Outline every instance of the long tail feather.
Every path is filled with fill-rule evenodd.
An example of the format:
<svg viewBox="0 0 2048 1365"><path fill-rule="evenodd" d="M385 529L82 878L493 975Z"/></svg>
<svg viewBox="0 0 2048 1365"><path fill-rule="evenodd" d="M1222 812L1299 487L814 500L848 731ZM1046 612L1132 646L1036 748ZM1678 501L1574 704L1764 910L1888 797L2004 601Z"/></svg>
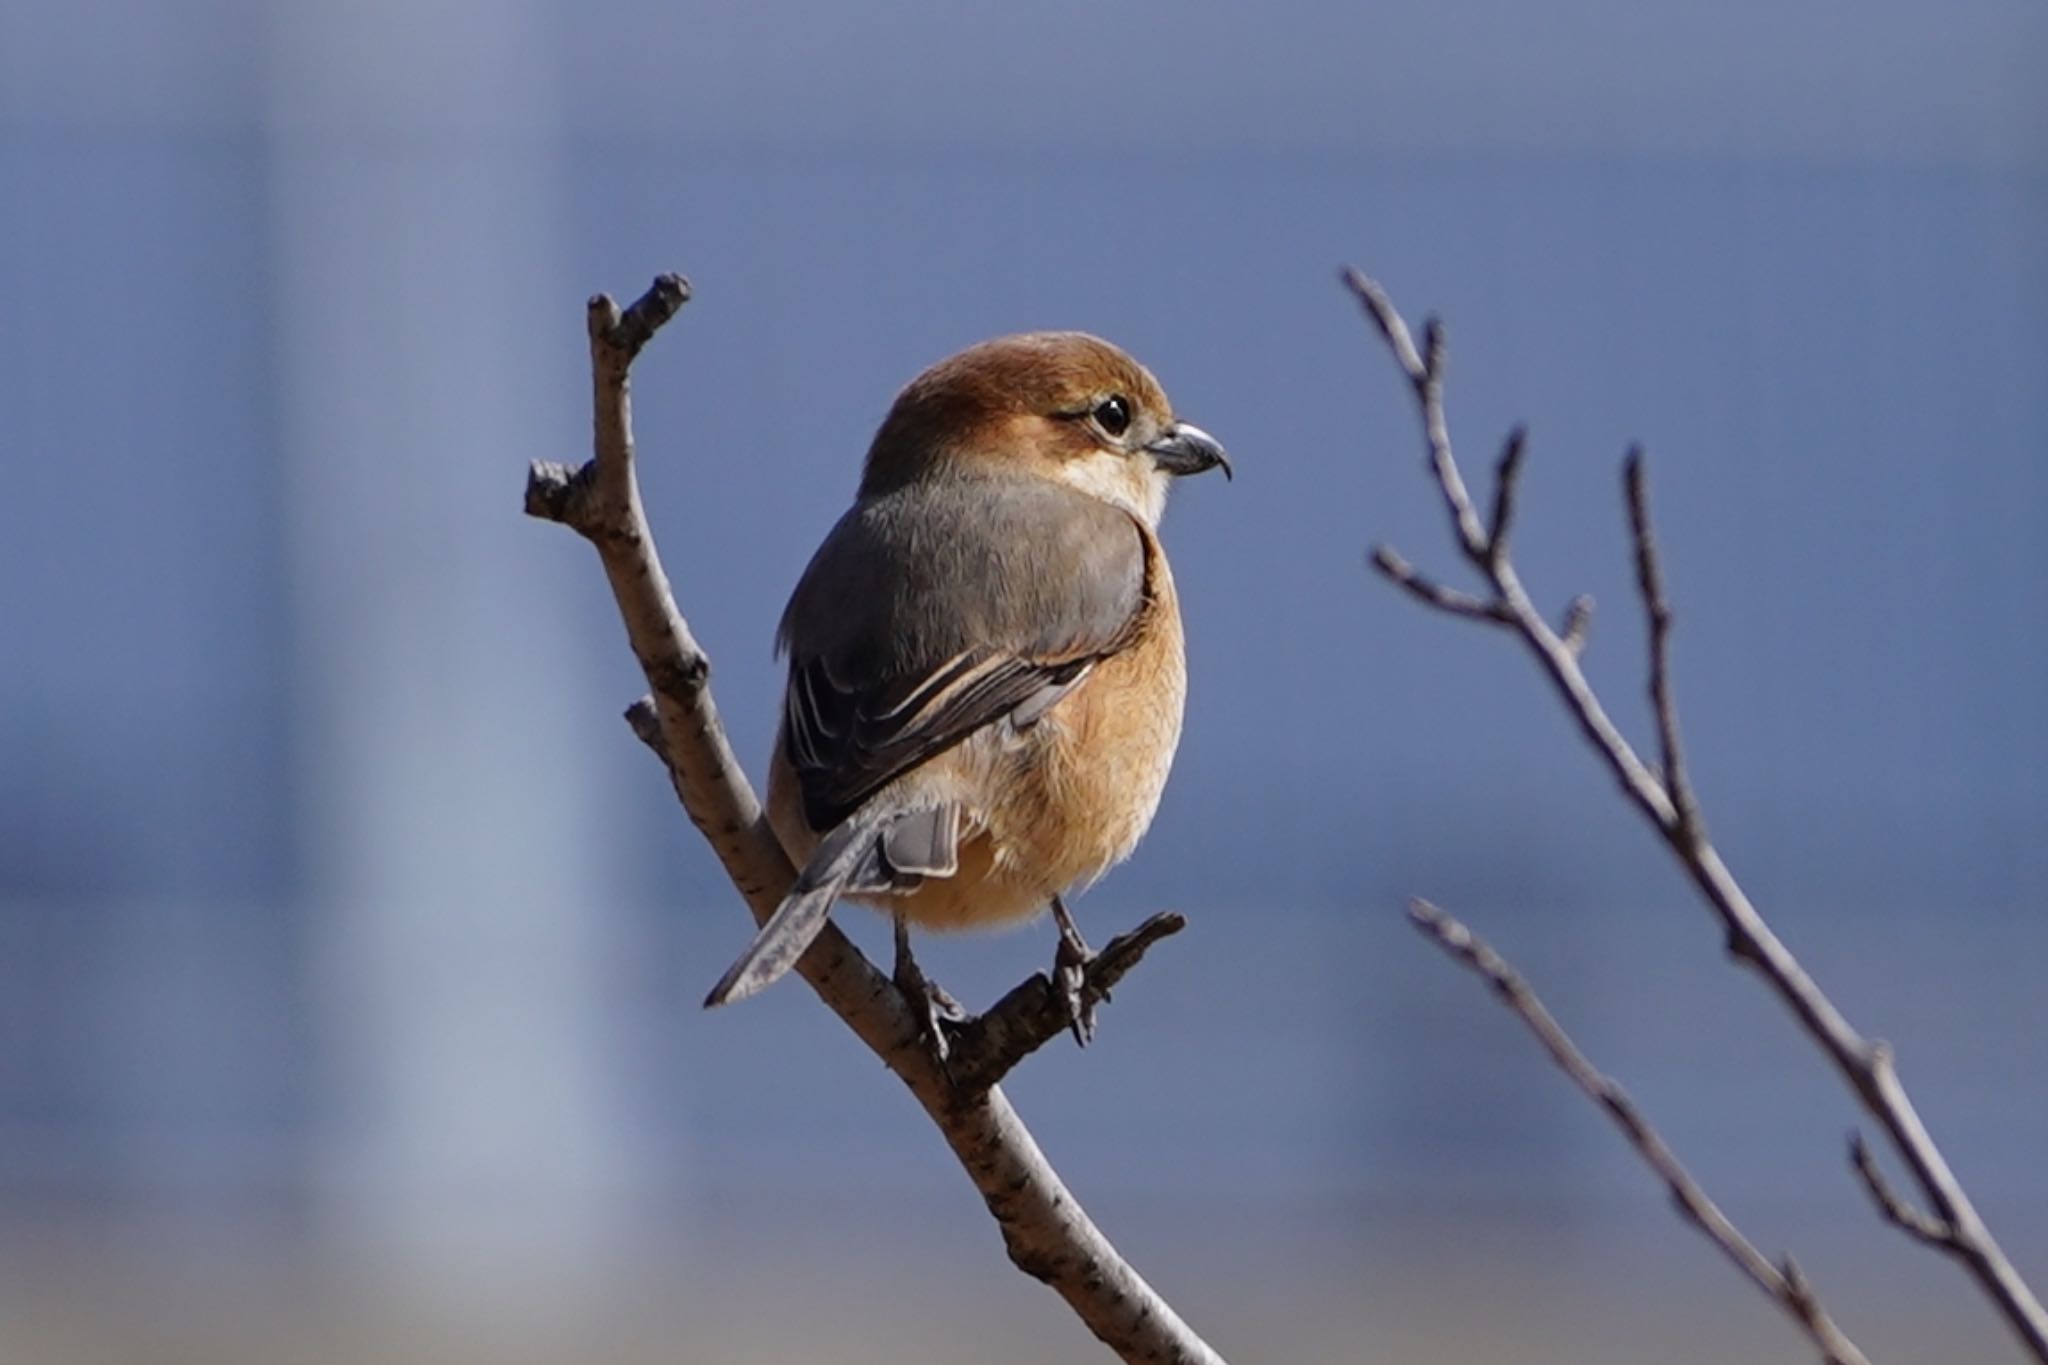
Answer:
<svg viewBox="0 0 2048 1365"><path fill-rule="evenodd" d="M738 959L725 972L704 1000L706 1009L751 996L785 975L824 927L834 902L859 870L875 853L875 835L894 813L868 808L858 810L825 836L779 906Z"/></svg>

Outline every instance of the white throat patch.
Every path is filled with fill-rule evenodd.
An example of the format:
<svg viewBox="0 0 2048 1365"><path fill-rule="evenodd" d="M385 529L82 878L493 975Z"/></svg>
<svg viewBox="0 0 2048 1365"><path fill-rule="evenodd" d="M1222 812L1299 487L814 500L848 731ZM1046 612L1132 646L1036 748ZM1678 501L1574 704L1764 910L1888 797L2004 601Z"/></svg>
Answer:
<svg viewBox="0 0 2048 1365"><path fill-rule="evenodd" d="M1084 457L1061 462L1058 477L1079 491L1122 508L1137 516L1149 527L1156 528L1164 508L1170 476L1155 466L1144 455L1126 456L1104 451L1096 451Z"/></svg>

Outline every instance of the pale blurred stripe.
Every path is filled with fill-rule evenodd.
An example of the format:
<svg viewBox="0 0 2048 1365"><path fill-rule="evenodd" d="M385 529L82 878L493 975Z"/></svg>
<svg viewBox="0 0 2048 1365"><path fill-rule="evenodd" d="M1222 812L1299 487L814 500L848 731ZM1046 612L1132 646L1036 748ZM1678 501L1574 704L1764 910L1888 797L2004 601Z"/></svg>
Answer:
<svg viewBox="0 0 2048 1365"><path fill-rule="evenodd" d="M326 1068L313 1169L315 1237L339 1236L426 1294L475 1293L503 1314L543 1313L562 1280L597 1271L639 1177L611 1055L604 909L614 888L573 703L587 688L564 580L532 575L534 540L550 533L517 515L524 463L580 429L581 292L565 275L556 76L541 3L338 2L270 7L264 59L281 384L300 658L320 1064Z"/></svg>

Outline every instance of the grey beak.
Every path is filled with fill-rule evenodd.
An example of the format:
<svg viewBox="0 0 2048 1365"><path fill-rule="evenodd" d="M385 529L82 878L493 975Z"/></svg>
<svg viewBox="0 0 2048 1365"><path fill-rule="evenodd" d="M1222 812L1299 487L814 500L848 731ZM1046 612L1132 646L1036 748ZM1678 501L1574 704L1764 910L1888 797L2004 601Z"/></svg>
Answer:
<svg viewBox="0 0 2048 1365"><path fill-rule="evenodd" d="M1187 423L1177 423L1162 436L1145 447L1158 467L1172 475L1185 476L1220 467L1228 480L1232 477L1232 468L1224 448L1215 439L1199 428Z"/></svg>

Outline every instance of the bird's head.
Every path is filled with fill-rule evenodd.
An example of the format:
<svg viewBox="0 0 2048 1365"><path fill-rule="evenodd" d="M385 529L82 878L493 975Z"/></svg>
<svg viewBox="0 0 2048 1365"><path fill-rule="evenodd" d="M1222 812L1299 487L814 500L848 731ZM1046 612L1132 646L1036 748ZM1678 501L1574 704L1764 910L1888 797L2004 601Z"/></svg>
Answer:
<svg viewBox="0 0 2048 1365"><path fill-rule="evenodd" d="M1052 332L1008 336L977 344L931 367L902 390L869 450L861 491L868 496L932 477L1023 476L1049 478L1125 508L1156 525L1172 478L1218 467L1231 472L1224 448L1199 428L1176 420L1169 400L1151 373L1119 348L1086 333Z"/></svg>

